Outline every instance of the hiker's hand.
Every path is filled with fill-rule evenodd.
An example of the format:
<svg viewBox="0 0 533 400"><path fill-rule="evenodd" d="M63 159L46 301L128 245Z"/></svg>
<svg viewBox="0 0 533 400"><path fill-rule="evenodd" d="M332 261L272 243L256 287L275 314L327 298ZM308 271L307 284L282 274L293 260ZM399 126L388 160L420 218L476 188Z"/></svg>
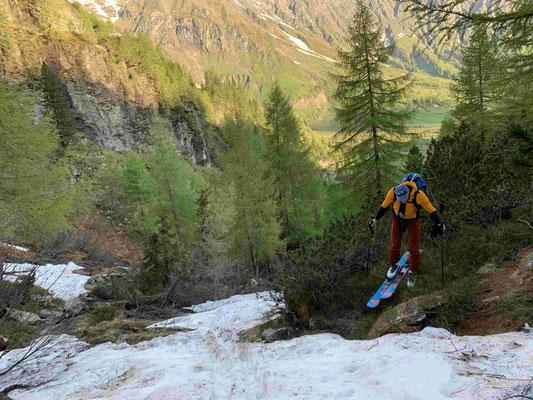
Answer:
<svg viewBox="0 0 533 400"><path fill-rule="evenodd" d="M375 218L373 219L369 222L369 228L371 229L376 225L377 221Z"/></svg>
<svg viewBox="0 0 533 400"><path fill-rule="evenodd" d="M445 230L445 226L442 224L435 224L432 229L431 234L432 237L434 237L438 235L442 235L444 230Z"/></svg>

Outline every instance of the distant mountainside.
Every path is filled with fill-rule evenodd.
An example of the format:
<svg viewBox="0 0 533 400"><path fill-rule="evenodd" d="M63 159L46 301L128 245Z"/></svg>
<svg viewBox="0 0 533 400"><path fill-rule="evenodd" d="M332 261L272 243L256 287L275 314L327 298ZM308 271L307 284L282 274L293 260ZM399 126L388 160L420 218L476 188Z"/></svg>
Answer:
<svg viewBox="0 0 533 400"><path fill-rule="evenodd" d="M331 96L335 88L331 73L335 71L336 50L344 47L344 40L356 3L352 0L92 0L77 0L90 12L115 24L117 32L129 32L139 36L145 35L163 50L165 54L185 67L198 85L202 84L205 71L211 69L223 80L232 79L257 93L258 98L264 100L274 80L278 80L285 91L289 93L299 116L313 128L320 130L334 130ZM388 69L390 76L411 72L415 83L409 99L424 106L447 108L451 101L447 88L451 78L457 70L457 60L451 55L439 56L436 51L418 41L414 21L408 18L400 2L395 0L372 0L368 3L384 29L383 40L396 45L396 51ZM43 1L27 1L39 9L45 9ZM51 22L53 30L65 24L58 19ZM108 74L102 74L103 78L110 81L117 80ZM4 0L8 11L11 3L16 4L15 0ZM63 26L61 30L74 32L72 27ZM488 1L475 3L484 7L489 6ZM136 97L141 104L147 101ZM148 103L153 103L153 93ZM49 3L60 4L55 0Z"/></svg>
<svg viewBox="0 0 533 400"><path fill-rule="evenodd" d="M335 85L329 73L334 72L337 49L344 47L344 38L356 5L352 0L98 0L79 1L93 12L116 23L118 27L137 34L145 34L169 56L187 67L198 84L202 83L204 71L211 68L223 79L232 79L258 92L263 99L274 80L279 80L283 88L289 92L299 113L312 126L332 118L331 108L328 104ZM449 103L449 95L446 90L449 79L456 71L456 59L449 56L441 57L432 49L424 45L417 39L414 22L407 17L400 2L393 0L372 0L368 3L384 29L384 41L395 44L397 48L390 66L391 75L409 71L415 74L417 83L411 99L432 105Z"/></svg>

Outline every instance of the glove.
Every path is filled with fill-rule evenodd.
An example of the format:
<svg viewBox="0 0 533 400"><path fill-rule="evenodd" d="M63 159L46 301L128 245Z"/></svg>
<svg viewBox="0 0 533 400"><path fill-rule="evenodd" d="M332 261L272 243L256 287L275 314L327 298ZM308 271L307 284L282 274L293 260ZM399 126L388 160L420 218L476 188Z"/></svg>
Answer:
<svg viewBox="0 0 533 400"><path fill-rule="evenodd" d="M432 236L430 237L435 237L438 235L442 235L444 229L443 224L434 224L430 234Z"/></svg>

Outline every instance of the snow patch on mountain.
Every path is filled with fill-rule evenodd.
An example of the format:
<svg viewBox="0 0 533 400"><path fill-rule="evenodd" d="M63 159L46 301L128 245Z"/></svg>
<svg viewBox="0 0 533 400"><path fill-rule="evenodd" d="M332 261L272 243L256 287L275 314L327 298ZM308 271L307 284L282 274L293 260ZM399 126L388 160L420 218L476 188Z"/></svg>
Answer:
<svg viewBox="0 0 533 400"><path fill-rule="evenodd" d="M83 5L89 9L93 11L104 18L113 22L114 24L119 18L119 14L120 8L117 0L68 0L72 3L77 2Z"/></svg>

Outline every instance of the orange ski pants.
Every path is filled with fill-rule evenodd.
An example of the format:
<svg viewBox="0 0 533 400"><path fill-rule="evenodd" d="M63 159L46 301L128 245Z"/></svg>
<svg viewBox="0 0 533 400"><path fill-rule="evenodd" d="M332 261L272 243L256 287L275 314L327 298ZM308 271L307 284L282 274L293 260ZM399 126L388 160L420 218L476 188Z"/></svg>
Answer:
<svg viewBox="0 0 533 400"><path fill-rule="evenodd" d="M407 225L408 241L408 250L410 254L410 269L415 272L419 271L421 262L420 247L421 224L420 220L409 221ZM391 263L395 263L401 258L400 250L403 233L400 228L400 220L394 214L392 217L392 225L391 238L389 250L389 259Z"/></svg>

